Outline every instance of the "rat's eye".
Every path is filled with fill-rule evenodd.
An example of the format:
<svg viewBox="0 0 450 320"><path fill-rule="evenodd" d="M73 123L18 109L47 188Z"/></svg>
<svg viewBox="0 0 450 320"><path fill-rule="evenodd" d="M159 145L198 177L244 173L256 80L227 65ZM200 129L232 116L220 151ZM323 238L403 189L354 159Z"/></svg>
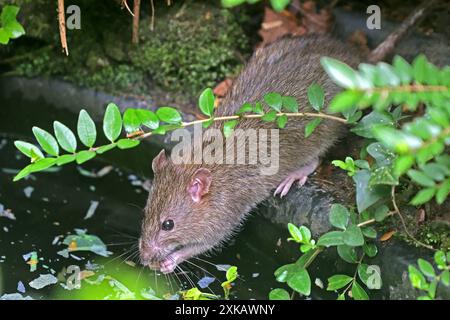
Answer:
<svg viewBox="0 0 450 320"><path fill-rule="evenodd" d="M169 231L173 229L174 225L174 221L170 219L166 220L162 223L162 230L167 231Z"/></svg>

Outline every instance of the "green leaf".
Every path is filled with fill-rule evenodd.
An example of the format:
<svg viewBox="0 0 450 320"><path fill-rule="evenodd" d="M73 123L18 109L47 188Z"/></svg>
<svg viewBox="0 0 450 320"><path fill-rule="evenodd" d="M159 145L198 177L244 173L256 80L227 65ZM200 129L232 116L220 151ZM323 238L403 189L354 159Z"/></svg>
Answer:
<svg viewBox="0 0 450 320"><path fill-rule="evenodd" d="M77 164L82 164L90 160L96 156L96 152L87 150L82 150L84 151L80 151L76 156L76 160Z"/></svg>
<svg viewBox="0 0 450 320"><path fill-rule="evenodd" d="M287 96L283 96L282 99L282 106L289 112L296 113L299 111L299 107L297 101L294 97Z"/></svg>
<svg viewBox="0 0 450 320"><path fill-rule="evenodd" d="M314 131L319 124L321 123L322 119L320 118L315 118L306 124L305 129L305 138L309 137Z"/></svg>
<svg viewBox="0 0 450 320"><path fill-rule="evenodd" d="M282 111L281 110L282 104L282 98L280 94L272 92L273 93L269 93L264 96L264 100L267 104L271 108L278 112Z"/></svg>
<svg viewBox="0 0 450 320"><path fill-rule="evenodd" d="M440 250L438 250L434 255L434 259L439 268L445 268L446 266L446 257L444 252Z"/></svg>
<svg viewBox="0 0 450 320"><path fill-rule="evenodd" d="M224 136L227 138L231 136L233 134L234 130L234 129L238 123L238 120L231 120L224 123L224 129L223 127Z"/></svg>
<svg viewBox="0 0 450 320"><path fill-rule="evenodd" d="M374 227L369 227L371 226L362 228L362 232L365 237L375 239L377 235L377 233Z"/></svg>
<svg viewBox="0 0 450 320"><path fill-rule="evenodd" d="M96 153L98 154L102 154L116 147L117 145L117 143L110 143L112 144L105 145L100 147L96 149Z"/></svg>
<svg viewBox="0 0 450 320"><path fill-rule="evenodd" d="M314 110L319 111L323 108L324 104L324 96L325 98L324 92L321 86L316 83L315 83L308 87L307 93L308 99L310 103Z"/></svg>
<svg viewBox="0 0 450 320"><path fill-rule="evenodd" d="M448 287L449 285L450 287L450 271L448 270L446 270L442 272L441 276L441 280L442 284L443 284Z"/></svg>
<svg viewBox="0 0 450 320"><path fill-rule="evenodd" d="M388 213L389 213L389 209L386 205L382 205L382 206L377 207L374 213L374 217L377 222L381 222L382 221L386 218Z"/></svg>
<svg viewBox="0 0 450 320"><path fill-rule="evenodd" d="M253 112L257 114L262 114L264 113L262 104L260 102L256 102L253 109Z"/></svg>
<svg viewBox="0 0 450 320"><path fill-rule="evenodd" d="M116 104L112 103L108 103L104 117L103 126L103 130L105 135L109 141L114 142L119 136L122 130L122 119L120 111Z"/></svg>
<svg viewBox="0 0 450 320"><path fill-rule="evenodd" d="M161 107L157 109L156 114L161 121L171 124L178 124L180 123L182 119L180 113L175 109L171 107Z"/></svg>
<svg viewBox="0 0 450 320"><path fill-rule="evenodd" d="M44 158L36 161L36 162L29 165L22 170L14 177L13 181L15 182L27 176L31 173L45 170L51 167L56 163L57 159L58 158Z"/></svg>
<svg viewBox="0 0 450 320"><path fill-rule="evenodd" d="M436 275L435 271L432 265L427 261L423 259L419 258L418 261L419 268L425 276L431 277L435 277Z"/></svg>
<svg viewBox="0 0 450 320"><path fill-rule="evenodd" d="M296 264L288 264L280 267L274 272L275 277L278 282L286 282L298 268Z"/></svg>
<svg viewBox="0 0 450 320"><path fill-rule="evenodd" d="M94 122L87 112L86 110L82 109L79 114L78 122L77 127L78 136L79 136L81 142L87 147L91 148L95 143L97 135L96 127Z"/></svg>
<svg viewBox="0 0 450 320"><path fill-rule="evenodd" d="M275 11L280 12L285 9L288 4L289 4L291 0L270 0L271 5L272 7Z"/></svg>
<svg viewBox="0 0 450 320"><path fill-rule="evenodd" d="M406 85L410 83L412 79L412 68L406 60L405 60L401 57L397 55L396 55L393 60L393 66L396 72L399 77L402 84Z"/></svg>
<svg viewBox="0 0 450 320"><path fill-rule="evenodd" d="M373 129L382 126L387 126L385 125L391 126L395 124L392 117L388 112L378 111L375 110L363 117L351 131L360 136L367 138L374 138Z"/></svg>
<svg viewBox="0 0 450 320"><path fill-rule="evenodd" d="M336 84L344 88L356 88L358 83L357 82L357 78L356 73L351 67L344 63L332 58L326 57L322 57L320 61L325 71Z"/></svg>
<svg viewBox="0 0 450 320"><path fill-rule="evenodd" d="M54 130L56 138L59 144L65 151L73 153L75 152L77 147L77 143L76 138L74 134L68 127L61 123L55 120L54 125Z"/></svg>
<svg viewBox="0 0 450 320"><path fill-rule="evenodd" d="M350 246L346 245L339 245L337 248L338 255L345 261L349 263L357 263L357 255L355 247Z"/></svg>
<svg viewBox="0 0 450 320"><path fill-rule="evenodd" d="M253 111L253 105L250 103L244 103L240 108L237 113L237 114L241 114L251 112Z"/></svg>
<svg viewBox="0 0 450 320"><path fill-rule="evenodd" d="M363 98L363 94L359 91L353 90L347 90L340 93L333 97L333 99L331 100L329 108L330 112L343 112L350 109L355 106L357 106L359 101Z"/></svg>
<svg viewBox="0 0 450 320"><path fill-rule="evenodd" d="M302 242L303 238L301 233L298 227L291 223L288 223L288 229L291 236L294 241L299 243Z"/></svg>
<svg viewBox="0 0 450 320"><path fill-rule="evenodd" d="M236 280L238 276L237 267L235 266L230 266L226 272L226 277L227 281L228 281L232 282Z"/></svg>
<svg viewBox="0 0 450 320"><path fill-rule="evenodd" d="M288 117L287 116L283 114L284 115L282 115L278 117L277 118L277 124L280 129L286 128L285 127L288 120Z"/></svg>
<svg viewBox="0 0 450 320"><path fill-rule="evenodd" d="M303 268L304 269L296 270L295 273L287 280L287 284L293 289L303 295L308 296L310 295L311 285L311 280L307 270Z"/></svg>
<svg viewBox="0 0 450 320"><path fill-rule="evenodd" d="M324 234L318 239L317 245L320 246L325 246L325 247L342 245L344 243L343 238L343 232L339 231L332 231Z"/></svg>
<svg viewBox="0 0 450 320"><path fill-rule="evenodd" d="M127 133L131 133L135 132L139 130L141 125L141 122L138 116L137 117L136 109L128 109L124 112L123 119L123 125Z"/></svg>
<svg viewBox="0 0 450 320"><path fill-rule="evenodd" d="M76 156L78 155L72 154L66 154L58 157L57 160L56 164L59 166L61 166L74 161L76 160Z"/></svg>
<svg viewBox="0 0 450 320"><path fill-rule="evenodd" d="M378 251L377 246L375 244L371 243L369 244L365 243L363 246L363 250L366 255L370 257L375 257L377 255Z"/></svg>
<svg viewBox="0 0 450 320"><path fill-rule="evenodd" d="M428 290L428 284L425 278L421 272L418 269L411 265L409 265L408 268L410 283L411 281L412 286L418 289L424 290Z"/></svg>
<svg viewBox="0 0 450 320"><path fill-rule="evenodd" d="M266 122L270 122L274 121L277 117L277 112L274 110L270 110L272 111L267 112L261 119Z"/></svg>
<svg viewBox="0 0 450 320"><path fill-rule="evenodd" d="M140 121L141 125L145 126L153 130L159 127L159 120L155 113L149 110L143 109L136 109L136 114Z"/></svg>
<svg viewBox="0 0 450 320"><path fill-rule="evenodd" d="M402 175L411 168L415 161L415 159L413 155L406 154L408 155L403 155L398 157L394 162L394 173L397 177Z"/></svg>
<svg viewBox="0 0 450 320"><path fill-rule="evenodd" d="M392 167L388 166L383 166L372 170L371 175L369 182L369 185L373 186L376 185L388 185L395 186L399 184L398 178L394 174L392 171Z"/></svg>
<svg viewBox="0 0 450 320"><path fill-rule="evenodd" d="M417 193L411 201L410 203L413 205L419 205L427 202L431 200L435 194L436 192L436 188L425 188L427 189L423 189Z"/></svg>
<svg viewBox="0 0 450 320"><path fill-rule="evenodd" d="M14 144L19 151L20 151L25 155L30 158L34 161L33 156L37 156L37 159L41 159L45 157L44 156L38 147L30 143L18 140L14 142Z"/></svg>
<svg viewBox="0 0 450 320"><path fill-rule="evenodd" d="M213 115L214 111L214 107L215 97L212 89L210 88L206 88L201 94L199 98L199 107L203 114L204 114L210 117Z"/></svg>
<svg viewBox="0 0 450 320"><path fill-rule="evenodd" d="M290 300L290 296L288 292L284 289L277 288L272 290L271 290L269 294L269 300Z"/></svg>
<svg viewBox="0 0 450 320"><path fill-rule="evenodd" d="M369 300L369 297L365 291L357 282L358 281L354 281L351 290L353 299L358 300Z"/></svg>
<svg viewBox="0 0 450 320"><path fill-rule="evenodd" d="M395 129L391 127L377 127L373 128L373 132L376 139L377 139L390 149L402 154L408 153L411 149L412 150L419 148L422 144L422 140L414 135L409 134L405 132Z"/></svg>
<svg viewBox="0 0 450 320"><path fill-rule="evenodd" d="M327 291L334 291L342 288L350 283L353 279L352 277L345 275L338 274L328 278L328 282Z"/></svg>
<svg viewBox="0 0 450 320"><path fill-rule="evenodd" d="M333 204L331 207L329 219L331 224L335 227L345 230L347 226L349 219L349 213L347 209L343 206L339 204Z"/></svg>
<svg viewBox="0 0 450 320"><path fill-rule="evenodd" d="M118 139L117 145L119 149L128 149L133 148L139 145L140 144L140 140L130 139L120 139L119 141Z"/></svg>
<svg viewBox="0 0 450 320"><path fill-rule="evenodd" d="M306 226L302 226L299 228L300 234L301 232L303 242L309 243L311 239L311 232Z"/></svg>
<svg viewBox="0 0 450 320"><path fill-rule="evenodd" d="M13 182L19 181L27 176L31 173L31 171L32 163L24 168L13 178Z"/></svg>
<svg viewBox="0 0 450 320"><path fill-rule="evenodd" d="M372 186L369 184L371 175L369 170L360 170L352 177L356 185L356 199L358 212L362 212L364 211L379 200L388 195L390 190L389 186L382 185L378 185Z"/></svg>
<svg viewBox="0 0 450 320"><path fill-rule="evenodd" d="M56 156L58 156L59 152L59 149L58 144L56 140L51 134L44 130L38 127L33 127L32 130L34 134L34 135L44 151L51 155Z"/></svg>
<svg viewBox="0 0 450 320"><path fill-rule="evenodd" d="M362 246L364 243L364 237L360 228L354 225L350 226L344 231L343 236L343 240L346 245L353 246Z"/></svg>

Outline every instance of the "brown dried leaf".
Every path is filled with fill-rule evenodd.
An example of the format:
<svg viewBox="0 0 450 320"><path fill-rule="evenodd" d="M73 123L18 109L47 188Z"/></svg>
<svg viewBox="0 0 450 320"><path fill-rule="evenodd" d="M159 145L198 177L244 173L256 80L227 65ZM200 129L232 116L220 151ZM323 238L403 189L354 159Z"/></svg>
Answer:
<svg viewBox="0 0 450 320"><path fill-rule="evenodd" d="M394 235L396 231L395 230L391 230L393 231L390 231L384 234L380 237L380 241L387 241Z"/></svg>
<svg viewBox="0 0 450 320"><path fill-rule="evenodd" d="M302 22L305 27L309 33L313 33L324 34L330 32L334 19L331 9L329 7L321 9L318 13L316 7L316 3L312 1L306 1L297 8L302 15Z"/></svg>
<svg viewBox="0 0 450 320"><path fill-rule="evenodd" d="M213 90L213 94L214 92L215 96L220 98L225 96L232 85L232 80L228 78L220 82Z"/></svg>
<svg viewBox="0 0 450 320"><path fill-rule="evenodd" d="M360 30L355 30L350 36L348 40L351 43L356 46L362 51L366 54L369 54L370 50L368 46L368 42L366 34L364 32Z"/></svg>
<svg viewBox="0 0 450 320"><path fill-rule="evenodd" d="M285 36L290 35L299 36L305 34L306 30L303 26L299 24L298 20L294 14L286 10L278 13L265 6L265 12L263 22L260 29L258 33L263 39L261 46L264 46L273 42Z"/></svg>

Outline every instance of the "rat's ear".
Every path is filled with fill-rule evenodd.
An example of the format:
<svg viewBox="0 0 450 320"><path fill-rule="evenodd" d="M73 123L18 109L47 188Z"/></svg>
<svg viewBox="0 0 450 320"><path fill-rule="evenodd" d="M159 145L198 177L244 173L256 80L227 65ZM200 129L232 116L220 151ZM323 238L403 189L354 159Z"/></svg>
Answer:
<svg viewBox="0 0 450 320"><path fill-rule="evenodd" d="M154 173L160 170L165 166L167 165L168 161L165 150L164 149L153 159L152 164L152 168Z"/></svg>
<svg viewBox="0 0 450 320"><path fill-rule="evenodd" d="M202 197L208 193L211 184L212 178L211 174L209 170L205 168L199 168L195 173L193 178L188 186L188 191L193 201L197 203L201 201Z"/></svg>

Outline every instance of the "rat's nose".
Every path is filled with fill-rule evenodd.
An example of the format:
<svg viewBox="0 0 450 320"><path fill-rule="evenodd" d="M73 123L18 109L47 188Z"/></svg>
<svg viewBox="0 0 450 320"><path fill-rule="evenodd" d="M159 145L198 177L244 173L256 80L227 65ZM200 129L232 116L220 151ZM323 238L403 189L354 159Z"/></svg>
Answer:
<svg viewBox="0 0 450 320"><path fill-rule="evenodd" d="M140 259L142 264L145 265L150 265L152 261L157 256L160 249L159 248L153 241L149 241L141 238L139 240L139 245Z"/></svg>

